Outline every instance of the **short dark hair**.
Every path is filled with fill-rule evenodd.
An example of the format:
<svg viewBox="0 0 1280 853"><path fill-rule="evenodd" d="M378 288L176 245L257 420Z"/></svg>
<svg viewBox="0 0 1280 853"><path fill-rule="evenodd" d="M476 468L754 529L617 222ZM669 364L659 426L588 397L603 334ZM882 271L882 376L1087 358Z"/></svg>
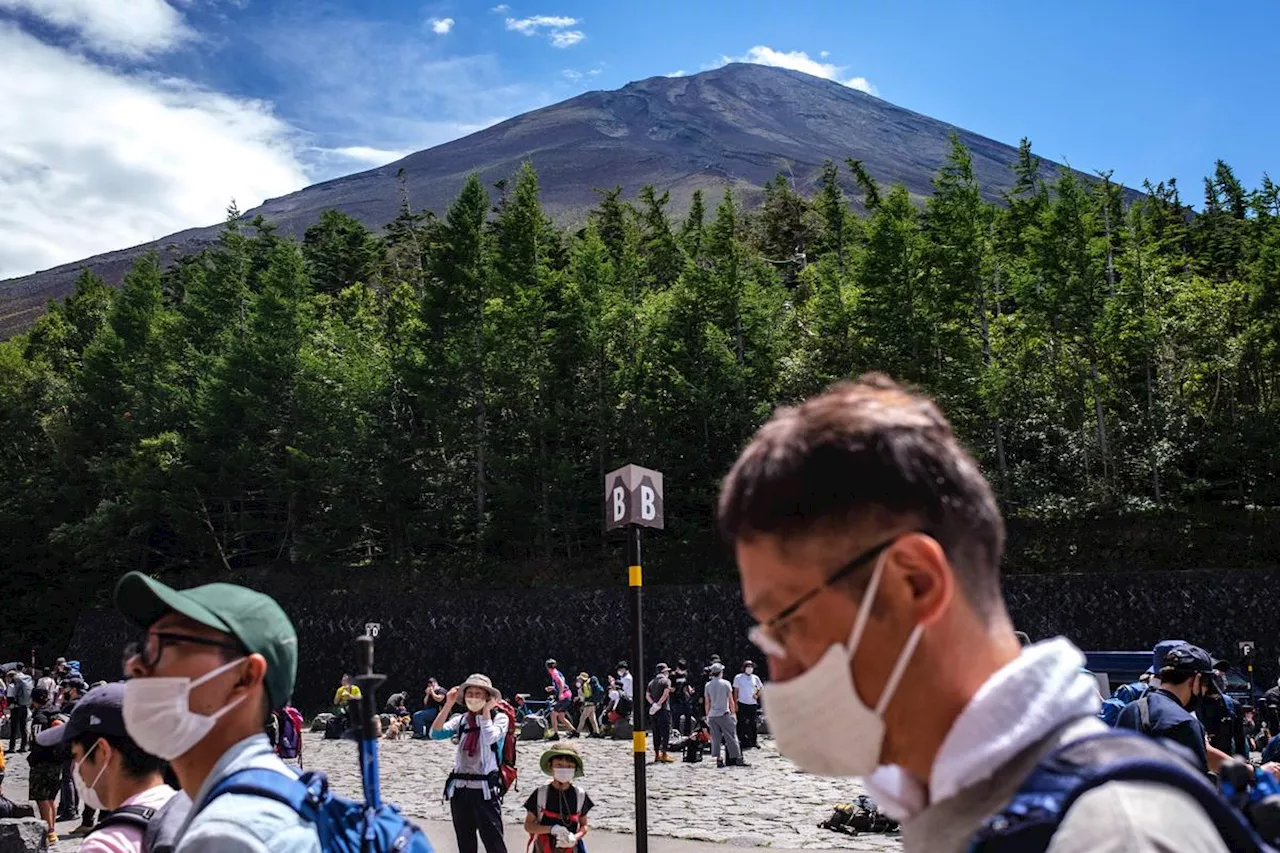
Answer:
<svg viewBox="0 0 1280 853"><path fill-rule="evenodd" d="M1164 668L1159 672L1159 677L1162 684L1180 685L1190 680L1197 673L1173 668Z"/></svg>
<svg viewBox="0 0 1280 853"><path fill-rule="evenodd" d="M937 539L955 569L958 585L975 610L987 617L1000 608L999 565L1004 549L1005 527L990 486L933 401L875 372L852 382L841 382L798 406L779 408L743 451L723 483L718 508L720 530L730 542L762 535L775 535L785 539L844 524L861 515L874 514L911 524Z"/></svg>
<svg viewBox="0 0 1280 853"><path fill-rule="evenodd" d="M49 692L46 688L38 687L32 690L31 695L31 701L34 703L44 704L48 702L49 698Z"/></svg>
<svg viewBox="0 0 1280 853"><path fill-rule="evenodd" d="M104 740L117 752L122 756L122 766L125 774L134 780L141 780L153 775L162 773L166 763L163 759L143 751L131 738L86 732L74 738L73 742L78 744L85 753L99 740Z"/></svg>

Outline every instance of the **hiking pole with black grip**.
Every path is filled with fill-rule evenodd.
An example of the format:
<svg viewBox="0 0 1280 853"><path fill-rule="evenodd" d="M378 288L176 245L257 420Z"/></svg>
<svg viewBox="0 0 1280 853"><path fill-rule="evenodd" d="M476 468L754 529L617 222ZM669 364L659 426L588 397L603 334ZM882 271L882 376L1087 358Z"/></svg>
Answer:
<svg viewBox="0 0 1280 853"><path fill-rule="evenodd" d="M386 680L386 675L373 673L374 647L374 638L367 635L356 638L357 675L355 681L361 692L359 704L358 738L362 781L366 808L371 811L381 807L377 743L379 736L376 714L376 696L378 687Z"/></svg>

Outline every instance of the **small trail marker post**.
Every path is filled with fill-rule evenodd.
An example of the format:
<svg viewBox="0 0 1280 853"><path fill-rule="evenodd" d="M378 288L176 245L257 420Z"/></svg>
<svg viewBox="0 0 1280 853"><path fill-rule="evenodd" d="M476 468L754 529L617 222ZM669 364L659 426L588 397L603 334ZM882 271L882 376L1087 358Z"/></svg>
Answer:
<svg viewBox="0 0 1280 853"><path fill-rule="evenodd" d="M632 651L631 672L633 680L633 753L635 772L636 853L648 853L647 827L646 733L647 703L644 698L647 672L644 661L642 618L643 608L642 593L643 587L641 541L641 528L664 529L663 477L660 472L634 465L628 465L607 474L604 485L605 531L626 528L628 540L628 569L632 631Z"/></svg>

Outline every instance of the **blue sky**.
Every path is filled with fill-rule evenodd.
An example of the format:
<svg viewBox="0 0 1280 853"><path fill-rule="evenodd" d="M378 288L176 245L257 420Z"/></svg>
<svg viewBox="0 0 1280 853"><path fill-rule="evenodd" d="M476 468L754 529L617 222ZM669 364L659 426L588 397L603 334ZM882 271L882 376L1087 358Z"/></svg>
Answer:
<svg viewBox="0 0 1280 853"><path fill-rule="evenodd" d="M217 221L232 196L243 209L322 179L368 168L589 89L612 88L652 75L698 72L736 58L778 64L819 74L1010 144L1028 135L1040 154L1086 171L1110 169L1127 185L1176 176L1188 201L1200 200L1200 179L1223 157L1250 186L1267 170L1280 178L1280 75L1273 35L1280 30L1280 4L1273 2L1051 3L819 0L791 2L512 0L507 5L446 0L0 0L0 184L0 279Z"/></svg>

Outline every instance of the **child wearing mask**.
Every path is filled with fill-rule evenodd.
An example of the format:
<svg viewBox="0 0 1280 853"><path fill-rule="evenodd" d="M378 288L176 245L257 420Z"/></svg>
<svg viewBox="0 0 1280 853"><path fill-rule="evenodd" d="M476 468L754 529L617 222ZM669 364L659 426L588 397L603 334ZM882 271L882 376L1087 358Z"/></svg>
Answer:
<svg viewBox="0 0 1280 853"><path fill-rule="evenodd" d="M594 805L588 794L582 789L574 786L573 780L584 776L584 764L581 756L572 746L564 745L547 750L540 759L540 767L545 774L551 777L551 782L538 788L525 803L526 815L524 827L531 837L531 846L539 853L553 853L572 850L576 853L586 853L583 839L589 830L588 813Z"/></svg>
<svg viewBox="0 0 1280 853"><path fill-rule="evenodd" d="M486 675L473 674L462 684L449 690L444 705L432 725L430 737L434 740L454 739L457 744L454 767L446 782L445 796L449 800L459 853L477 853L477 835L488 853L507 853L503 831L501 805L502 790L497 748L505 738L509 725L507 715L492 713L502 696ZM450 716L459 697L464 701L466 712Z"/></svg>

